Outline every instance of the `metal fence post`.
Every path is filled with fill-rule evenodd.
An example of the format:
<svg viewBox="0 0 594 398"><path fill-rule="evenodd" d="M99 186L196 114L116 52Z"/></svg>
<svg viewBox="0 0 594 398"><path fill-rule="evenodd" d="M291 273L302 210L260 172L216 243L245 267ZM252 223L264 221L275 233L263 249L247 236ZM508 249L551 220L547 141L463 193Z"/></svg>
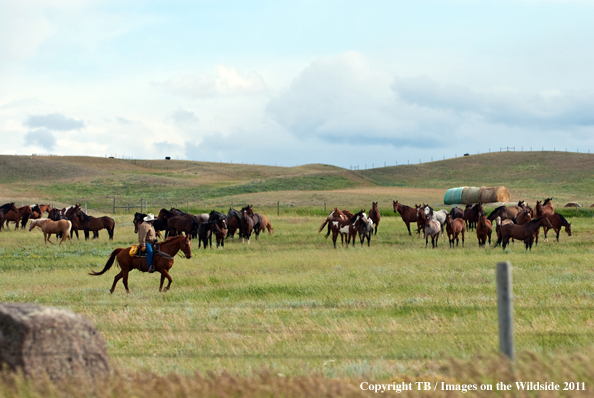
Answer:
<svg viewBox="0 0 594 398"><path fill-rule="evenodd" d="M497 270L496 274L497 286L498 308L499 328L500 351L506 355L511 361L515 360L514 334L513 331L513 307L511 267L511 263L508 261L497 264Z"/></svg>

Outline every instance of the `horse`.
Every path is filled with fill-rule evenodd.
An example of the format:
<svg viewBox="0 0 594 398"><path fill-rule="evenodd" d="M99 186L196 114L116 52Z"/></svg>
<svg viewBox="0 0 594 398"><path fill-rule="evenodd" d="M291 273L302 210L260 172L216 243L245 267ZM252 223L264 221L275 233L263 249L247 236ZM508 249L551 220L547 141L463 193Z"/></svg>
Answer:
<svg viewBox="0 0 594 398"><path fill-rule="evenodd" d="M240 223L241 229L242 242L243 244L246 237L248 240L248 244L250 244L250 237L254 228L254 222L253 218L249 215L248 216L247 211L245 207L241 209L241 225Z"/></svg>
<svg viewBox="0 0 594 398"><path fill-rule="evenodd" d="M165 230L165 238L169 237L168 236L168 222L169 218L177 216L183 216L188 214L178 209L172 207L169 211L164 208L161 209L158 214L157 219L162 220L161 223L165 226L163 230Z"/></svg>
<svg viewBox="0 0 594 398"><path fill-rule="evenodd" d="M462 239L462 246L464 246L465 232L465 225L464 220L460 218L452 219L451 214L448 214L445 221L446 225L446 230L448 238L450 244L450 248L454 248L454 239L456 242L455 246L459 246L459 236L461 233Z"/></svg>
<svg viewBox="0 0 594 398"><path fill-rule="evenodd" d="M330 235L331 231L330 224L327 223L330 223L331 221L342 220L346 220L348 219L344 213L336 207L334 209L328 216L319 228L318 233L320 233L327 224L328 224L328 232L327 233L325 237L326 238Z"/></svg>
<svg viewBox="0 0 594 398"><path fill-rule="evenodd" d="M423 238L424 236L424 229L426 221L425 217L424 216L424 206L426 205L419 205L415 204L415 209L417 213L417 231L416 231L419 238L420 238L420 234L422 230L423 232Z"/></svg>
<svg viewBox="0 0 594 398"><path fill-rule="evenodd" d="M467 206L464 212L464 219L466 223L466 230L468 231L474 229L480 217L485 214L484 210L482 206L482 202L474 205L467 205Z"/></svg>
<svg viewBox="0 0 594 398"><path fill-rule="evenodd" d="M254 223L254 232L256 236L256 240L258 240L259 235L262 229L262 218L260 214L256 213L254 213L252 205L246 205L245 209L247 213L252 219Z"/></svg>
<svg viewBox="0 0 594 398"><path fill-rule="evenodd" d="M19 208L15 211L11 210L6 213L4 217L7 229L10 221L15 222L15 231L18 229L20 221L26 214L30 216L32 213L31 207L27 205Z"/></svg>
<svg viewBox="0 0 594 398"><path fill-rule="evenodd" d="M532 221L532 216L529 210L524 210L520 212L511 220L515 223L519 225L523 225L531 221Z"/></svg>
<svg viewBox="0 0 594 398"><path fill-rule="evenodd" d="M489 246L491 243L492 227L492 223L488 220L485 214L482 214L480 217L476 226L476 231L479 244L479 247L485 245L488 237Z"/></svg>
<svg viewBox="0 0 594 398"><path fill-rule="evenodd" d="M110 217L106 216L95 218L97 217L90 216L85 213L79 208L75 210L75 216L79 218L84 231L86 241L89 237L89 231L98 231L102 229L107 229L109 236L109 240L113 240L114 231L115 225L115 221ZM92 238L95 239L95 236Z"/></svg>
<svg viewBox="0 0 594 398"><path fill-rule="evenodd" d="M525 210L526 205L525 201L518 201L518 205L510 206L502 206L498 207L492 211L488 217L488 220L492 222L499 216L502 220L514 218L518 212Z"/></svg>
<svg viewBox="0 0 594 398"><path fill-rule="evenodd" d="M188 237L180 236L172 237L158 244L154 250L153 265L155 270L161 274L159 292L163 292L163 284L166 277L169 281L164 291L168 291L171 285L172 281L169 271L173 265L175 255L181 250L189 260L192 256L190 242ZM128 282L128 275L131 270L136 269L142 272L147 272L148 268L146 262L146 257L135 256L135 257L130 256L130 252L131 246L127 248L117 248L111 254L103 270L99 272L92 271L89 275L97 276L103 274L111 268L116 258L121 270L115 277L110 293L114 292L117 283L121 278L127 293L129 293Z"/></svg>
<svg viewBox="0 0 594 398"><path fill-rule="evenodd" d="M431 235L432 245L433 248L437 247L438 240L441 229L441 224L436 220L430 219L426 219L425 227L424 228L424 232L426 240L426 248L428 244L428 239Z"/></svg>
<svg viewBox="0 0 594 398"><path fill-rule="evenodd" d="M18 210L14 202L10 202L0 206L0 231L3 227L6 214L10 211L17 212L18 212Z"/></svg>
<svg viewBox="0 0 594 398"><path fill-rule="evenodd" d="M233 239L236 232L239 231L239 237L242 237L241 224L241 219L242 217L240 212L236 209L230 208L227 214L226 219L227 226L228 228L226 237L230 237Z"/></svg>
<svg viewBox="0 0 594 398"><path fill-rule="evenodd" d="M176 236L182 233L184 233L191 238L192 236L196 236L197 231L199 225L194 215L187 214L183 216L174 216L169 218L167 222L168 226L168 236Z"/></svg>
<svg viewBox="0 0 594 398"><path fill-rule="evenodd" d="M367 239L368 247L370 246L370 240L374 230L374 223L371 218L367 218L367 222L361 222L358 229L361 246L363 246L365 239Z"/></svg>
<svg viewBox="0 0 594 398"><path fill-rule="evenodd" d="M556 234L556 241L559 242L560 231L562 227L565 227L565 231L567 232L568 236L572 235L571 229L571 225L561 214L557 213L550 214L546 213L545 216L549 221L552 225L552 228ZM548 241L547 237L547 233L550 228L543 226L545 241ZM538 239L538 231L536 235L536 239Z"/></svg>
<svg viewBox="0 0 594 398"><path fill-rule="evenodd" d="M354 247L355 243L355 238L360 225L362 221L366 221L367 218L363 210L362 210L346 220L336 220L330 222L330 227L332 231L334 248L336 249L336 244L337 238L340 233L341 237L341 242L344 247L344 237L347 236L347 247L348 247L352 237Z"/></svg>
<svg viewBox="0 0 594 398"><path fill-rule="evenodd" d="M459 218L464 218L464 210L461 209L456 206L457 207L453 207L450 211L450 215L452 216L452 220Z"/></svg>
<svg viewBox="0 0 594 398"><path fill-rule="evenodd" d="M261 215L262 221L262 231L263 231L267 230L271 235L274 231L274 228L272 228L270 221L263 215Z"/></svg>
<svg viewBox="0 0 594 398"><path fill-rule="evenodd" d="M445 210L440 210L436 212L435 212L431 206L427 205L425 205L424 209L425 215L431 219L440 223L441 234L443 237L443 232L446 218L449 213Z"/></svg>
<svg viewBox="0 0 594 398"><path fill-rule="evenodd" d="M502 220L501 217L496 217L495 222L496 228L497 241L494 247L497 247L500 243L501 232L501 228L503 225L510 224L515 224L515 223L514 219L508 219Z"/></svg>
<svg viewBox="0 0 594 398"><path fill-rule="evenodd" d="M348 210L347 209L343 209L342 212L347 218L350 218L354 216L355 215Z"/></svg>
<svg viewBox="0 0 594 398"><path fill-rule="evenodd" d="M197 235L199 240L199 248L202 242L205 250L208 244L212 249L212 237L213 233L216 237L217 243L217 248L222 247L220 248L224 248L224 240L225 234L226 222L223 214L223 219L217 219L200 224Z"/></svg>
<svg viewBox="0 0 594 398"><path fill-rule="evenodd" d="M523 225L511 224L503 225L501 228L501 233L499 238L497 244L502 243L502 248L505 249L509 242L509 238L513 238L519 240L523 240L526 246L526 250L530 249L531 250L536 232L541 226L552 228L551 224L545 216L531 221Z"/></svg>
<svg viewBox="0 0 594 398"><path fill-rule="evenodd" d="M402 204L397 201L393 201L393 207L394 213L399 212L403 221L406 225L409 235L412 236L410 229L410 222L417 222L417 209L407 206Z"/></svg>
<svg viewBox="0 0 594 398"><path fill-rule="evenodd" d="M552 200L552 198L547 198L542 204L541 201L537 201L535 208L535 217L539 218L542 217L547 214L554 214L554 210Z"/></svg>
<svg viewBox="0 0 594 398"><path fill-rule="evenodd" d="M374 225L374 230L375 228L374 234L377 235L377 230L379 223L381 219L381 215L378 208L378 202L372 202L372 206L368 216L372 221Z"/></svg>
<svg viewBox="0 0 594 398"><path fill-rule="evenodd" d="M29 227L29 232L36 227L38 227L43 231L45 244L47 245L47 241L53 244L50 239L52 233L62 233L62 238L59 245L67 239L72 243L70 236L70 231L72 224L69 220L63 220L55 221L48 219L39 219L35 220L32 220Z"/></svg>

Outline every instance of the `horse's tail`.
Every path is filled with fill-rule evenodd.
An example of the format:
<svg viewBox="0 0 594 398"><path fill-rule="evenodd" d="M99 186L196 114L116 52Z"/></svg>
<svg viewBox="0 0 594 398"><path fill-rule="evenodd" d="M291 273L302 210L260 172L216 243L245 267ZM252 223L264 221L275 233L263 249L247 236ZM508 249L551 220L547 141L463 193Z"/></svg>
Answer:
<svg viewBox="0 0 594 398"><path fill-rule="evenodd" d="M322 225L320 227L318 233L319 233L323 230L325 226L328 222L328 219L326 219Z"/></svg>
<svg viewBox="0 0 594 398"><path fill-rule="evenodd" d="M116 248L111 254L103 270L99 272L93 271L88 274L95 276L104 274L104 273L110 269L114 262L116 257L119 253L121 251L125 249L120 248Z"/></svg>
<svg viewBox="0 0 594 398"><path fill-rule="evenodd" d="M72 229L72 222L68 220L67 219L68 227L66 231L62 231L64 232L64 236L68 236L70 236L70 232ZM64 237L64 241L66 238Z"/></svg>

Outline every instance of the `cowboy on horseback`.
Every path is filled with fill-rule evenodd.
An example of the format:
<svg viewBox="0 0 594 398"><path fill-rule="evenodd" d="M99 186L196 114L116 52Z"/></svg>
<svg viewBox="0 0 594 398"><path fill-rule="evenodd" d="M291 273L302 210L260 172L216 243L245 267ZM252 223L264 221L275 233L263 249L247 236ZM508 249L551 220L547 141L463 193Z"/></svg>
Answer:
<svg viewBox="0 0 594 398"><path fill-rule="evenodd" d="M144 251L145 249L147 255L146 260L147 264L148 272L154 272L155 270L153 263L152 265L153 254L153 250L152 245L156 240L156 235L153 223L155 219L154 214L150 213L145 217L143 218L143 222L138 229L139 245Z"/></svg>

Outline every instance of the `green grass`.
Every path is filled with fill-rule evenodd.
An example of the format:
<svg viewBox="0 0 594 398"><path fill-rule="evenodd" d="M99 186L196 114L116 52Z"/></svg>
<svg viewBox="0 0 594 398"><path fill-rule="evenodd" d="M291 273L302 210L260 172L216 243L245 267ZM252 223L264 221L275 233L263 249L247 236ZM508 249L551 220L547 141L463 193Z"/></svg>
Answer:
<svg viewBox="0 0 594 398"><path fill-rule="evenodd" d="M316 233L323 218L298 215L299 207L291 214L269 217L276 231L248 244L228 240L224 250L198 249L194 242L192 260L177 258L171 273L174 281L170 292L158 294L158 276L133 272L130 276L131 295L125 295L121 281L113 295L108 294L118 267L97 278L86 274L92 269L101 269L114 247L125 247L135 240L129 216L116 216L115 241L109 243L104 232L99 241L76 241L65 246L43 246L41 232L1 231L2 243L0 250L1 300L5 302L33 302L72 309L91 319L106 338L113 366L126 370L150 369L156 373L210 371L250 376L264 368L292 376L320 374L330 377L369 377L387 379L397 374L414 374L451 357L465 360L498 352L498 340L494 269L497 262L507 260L513 262L516 350L536 353L539 357L566 355L591 349L594 296L591 289L594 278L591 218L571 218L574 234L569 238L563 231L560 242L542 242L529 253L518 243L509 250L478 248L476 236L468 233L465 248L449 249L446 240L441 239L438 249L425 248L425 241L408 235L399 217L384 218L377 237L372 238L372 246L333 249L331 241Z"/></svg>

